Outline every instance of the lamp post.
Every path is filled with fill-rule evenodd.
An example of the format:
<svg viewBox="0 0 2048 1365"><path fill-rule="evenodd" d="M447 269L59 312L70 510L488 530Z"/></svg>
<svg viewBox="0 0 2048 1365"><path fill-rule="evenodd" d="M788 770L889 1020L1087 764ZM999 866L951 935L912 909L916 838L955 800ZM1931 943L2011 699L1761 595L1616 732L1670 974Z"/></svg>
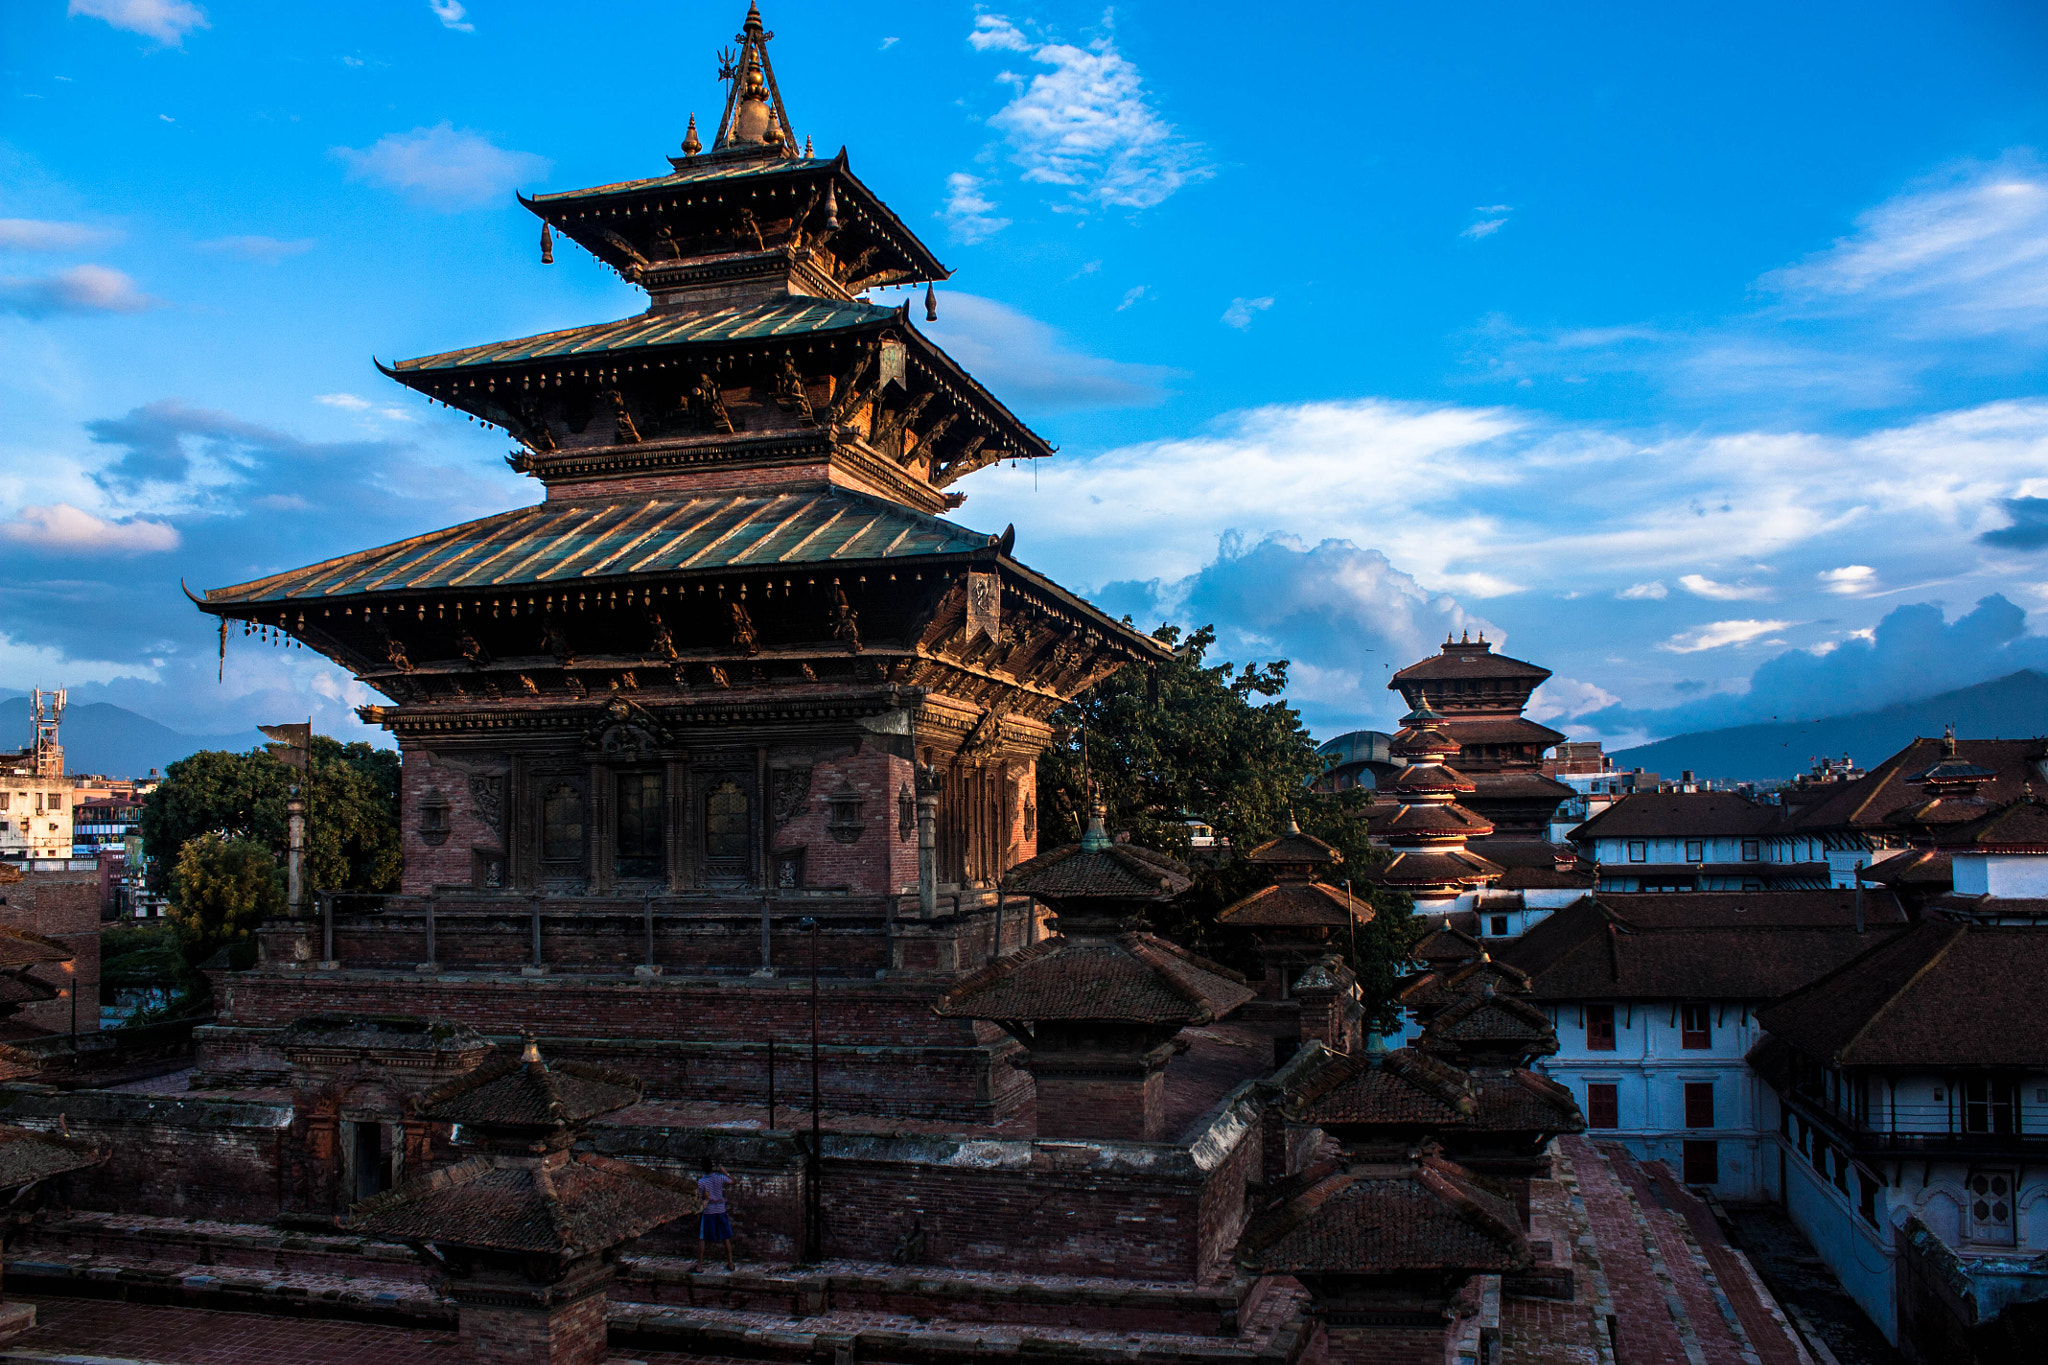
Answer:
<svg viewBox="0 0 2048 1365"><path fill-rule="evenodd" d="M805 1217L803 1259L813 1265L823 1259L822 1194L820 1186L822 1163L821 1159L819 977L818 945L821 925L815 917L807 916L799 921L798 928L810 936L811 1014L811 1093L810 1098L811 1132L806 1164Z"/></svg>

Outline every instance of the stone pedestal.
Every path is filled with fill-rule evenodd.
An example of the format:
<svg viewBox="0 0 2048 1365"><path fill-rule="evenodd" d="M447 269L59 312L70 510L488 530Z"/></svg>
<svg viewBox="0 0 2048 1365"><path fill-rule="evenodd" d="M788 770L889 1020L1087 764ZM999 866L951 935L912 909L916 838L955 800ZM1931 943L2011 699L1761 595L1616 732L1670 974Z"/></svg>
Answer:
<svg viewBox="0 0 2048 1365"><path fill-rule="evenodd" d="M1041 1047L1031 1052L1029 1064L1036 1088L1037 1134L1042 1138L1147 1141L1166 1141L1165 1068L1176 1050L1171 1040L1140 1049L1091 1046L1092 1039L1046 1039L1041 1028Z"/></svg>
<svg viewBox="0 0 2048 1365"><path fill-rule="evenodd" d="M11 1302L0 1302L0 1345L10 1343L36 1325L36 1311L34 1305Z"/></svg>
<svg viewBox="0 0 2048 1365"><path fill-rule="evenodd" d="M597 1258L571 1269L562 1279L541 1285L528 1282L513 1259L493 1257L452 1270L446 1286L458 1309L458 1330L466 1361L479 1365L602 1365L610 1358L606 1322L606 1288L612 1279L613 1265Z"/></svg>

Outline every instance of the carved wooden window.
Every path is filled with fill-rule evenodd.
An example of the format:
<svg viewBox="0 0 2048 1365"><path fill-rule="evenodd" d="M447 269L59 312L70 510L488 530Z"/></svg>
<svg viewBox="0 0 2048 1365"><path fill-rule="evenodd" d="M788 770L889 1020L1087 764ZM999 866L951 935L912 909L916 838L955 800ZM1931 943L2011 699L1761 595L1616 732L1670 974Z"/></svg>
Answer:
<svg viewBox="0 0 2048 1365"><path fill-rule="evenodd" d="M573 785L564 782L549 789L543 799L542 822L542 856L544 861L556 863L579 862L584 854L585 822L584 800L581 791Z"/></svg>
<svg viewBox="0 0 2048 1365"><path fill-rule="evenodd" d="M744 875L750 866L750 804L748 796L736 780L727 778L706 794L705 853L709 871L716 875Z"/></svg>
<svg viewBox="0 0 2048 1365"><path fill-rule="evenodd" d="M665 836L663 778L659 772L631 772L618 774L616 867L620 877L659 877L663 873Z"/></svg>
<svg viewBox="0 0 2048 1365"><path fill-rule="evenodd" d="M2004 1170L1981 1170L1972 1173L1967 1183L1968 1199L1968 1237L1973 1241L2007 1246L2016 1244L2013 1211L2015 1193L2012 1172Z"/></svg>

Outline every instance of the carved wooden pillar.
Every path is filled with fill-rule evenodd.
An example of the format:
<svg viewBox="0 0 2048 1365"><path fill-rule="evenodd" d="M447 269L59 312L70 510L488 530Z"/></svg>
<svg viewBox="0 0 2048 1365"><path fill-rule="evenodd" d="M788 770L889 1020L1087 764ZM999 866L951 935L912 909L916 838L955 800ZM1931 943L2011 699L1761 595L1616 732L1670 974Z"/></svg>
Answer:
<svg viewBox="0 0 2048 1365"><path fill-rule="evenodd" d="M665 820L665 862L668 890L673 894L691 884L691 838L689 772L687 762L672 759L666 763L664 780Z"/></svg>
<svg viewBox="0 0 2048 1365"><path fill-rule="evenodd" d="M592 764L589 769L589 790L587 812L588 886L591 894L605 894L611 890L614 878L615 821L615 796L613 773L603 765Z"/></svg>

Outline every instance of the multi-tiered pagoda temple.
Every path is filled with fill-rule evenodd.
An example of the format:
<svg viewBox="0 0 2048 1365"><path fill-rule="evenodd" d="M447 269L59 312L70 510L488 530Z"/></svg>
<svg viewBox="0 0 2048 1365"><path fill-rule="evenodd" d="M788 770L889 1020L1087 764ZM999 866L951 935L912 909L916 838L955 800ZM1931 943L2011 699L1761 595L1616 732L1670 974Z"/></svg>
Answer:
<svg viewBox="0 0 2048 1365"><path fill-rule="evenodd" d="M1556 806L1573 795L1571 788L1541 772L1543 755L1566 736L1523 715L1533 691L1552 675L1546 668L1494 652L1482 632L1475 642L1468 633L1458 641L1447 638L1438 654L1397 671L1387 685L1400 693L1411 708L1418 708L1424 695L1441 715L1441 729L1458 743L1457 769L1472 779L1473 789L1462 802L1492 823L1496 838L1543 839Z"/></svg>
<svg viewBox="0 0 2048 1365"><path fill-rule="evenodd" d="M800 919L820 922L827 972L884 980L971 971L1036 932L1028 901L996 891L1004 870L1036 853L1035 765L1053 708L1121 666L1161 659L1161 648L1017 561L1011 531L979 532L940 517L964 500L952 485L995 460L1045 457L1052 448L917 329L910 307L869 302L867 290L921 284L927 320L947 269L837 156L812 156L782 103L759 14L752 9L722 70L726 105L709 149L691 129L661 175L521 200L540 220L543 261L572 242L648 294L645 312L620 320L398 362L383 372L420 394L503 430L517 443L509 462L545 487L539 504L206 594L199 606L229 624L303 641L390 699L361 713L394 734L403 756L404 894L372 914L335 901L328 936L292 949L328 971L239 990L237 1011L253 1028L308 1012L397 1003L368 986L396 969L432 979L407 1005L496 1028L547 1021L515 975L614 974L654 991L661 975L772 974L793 962ZM902 1005L911 1024L844 1036L844 1043L968 1048L987 1105L986 1040L968 1023L936 1025L920 1000ZM665 997L607 1004L598 1030L678 1034ZM457 975L489 972L498 988L452 992ZM920 796L934 846L920 875ZM744 1025L766 1037L777 1016L767 1006Z"/></svg>

